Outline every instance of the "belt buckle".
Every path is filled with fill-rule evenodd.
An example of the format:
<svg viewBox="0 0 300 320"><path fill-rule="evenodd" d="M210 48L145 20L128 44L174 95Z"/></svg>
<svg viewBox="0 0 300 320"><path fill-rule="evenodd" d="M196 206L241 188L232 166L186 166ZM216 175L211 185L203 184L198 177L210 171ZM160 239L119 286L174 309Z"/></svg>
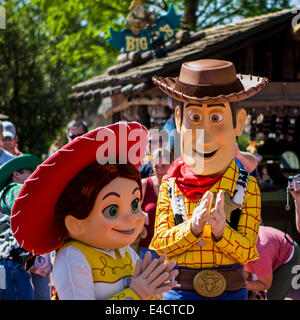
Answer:
<svg viewBox="0 0 300 320"><path fill-rule="evenodd" d="M218 272L219 271L214 270L210 270L206 269L201 271L196 274L193 280L193 285L196 292L201 295L205 297L210 297L210 298L219 296L220 295L225 291L226 285L226 281L223 275Z"/></svg>

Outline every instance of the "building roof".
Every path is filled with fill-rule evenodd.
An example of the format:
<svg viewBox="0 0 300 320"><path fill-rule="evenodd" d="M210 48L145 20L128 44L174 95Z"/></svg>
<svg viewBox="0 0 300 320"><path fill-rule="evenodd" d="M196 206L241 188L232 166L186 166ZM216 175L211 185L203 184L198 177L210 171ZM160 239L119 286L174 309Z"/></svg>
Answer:
<svg viewBox="0 0 300 320"><path fill-rule="evenodd" d="M131 60L121 63L110 68L103 74L77 84L71 88L75 92L69 96L72 101L80 101L95 98L102 98L122 93L125 97L135 95L154 86L151 79L153 75L167 76L178 74L182 62L210 57L217 58L220 53L223 55L232 52L268 37L279 30L277 29L281 27L285 27L295 14L295 9L287 9L274 13L243 19L236 22L203 30L193 34L182 33L178 33L177 41L171 44L167 48L167 56L159 59L153 59L150 52L133 55Z"/></svg>

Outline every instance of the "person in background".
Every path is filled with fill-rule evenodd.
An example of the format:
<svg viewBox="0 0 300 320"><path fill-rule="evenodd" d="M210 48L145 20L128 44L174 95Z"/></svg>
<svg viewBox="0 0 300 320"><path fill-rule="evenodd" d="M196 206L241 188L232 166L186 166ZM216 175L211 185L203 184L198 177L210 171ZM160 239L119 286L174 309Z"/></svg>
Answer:
<svg viewBox="0 0 300 320"><path fill-rule="evenodd" d="M52 265L50 253L47 254L45 254L37 256L35 260L34 264L30 270L31 275L34 288L34 296L35 300L50 300L51 298L51 282L50 277L52 269L53 263Z"/></svg>
<svg viewBox="0 0 300 320"><path fill-rule="evenodd" d="M39 158L30 154L24 154L10 160L0 167L0 250L0 300L34 300L34 293L29 272L27 272L33 264L35 257L20 247L15 238L10 227L10 218L13 205L25 181L42 161Z"/></svg>
<svg viewBox="0 0 300 320"><path fill-rule="evenodd" d="M153 152L151 161L153 166L154 174L150 177L142 179L143 197L142 206L142 210L148 214L148 219L146 223L144 233L141 234L141 240L139 243L139 254L142 260L143 259L147 251L151 252L153 258L159 257L156 252L148 248L152 239L154 232L155 217L157 201L158 197L159 189L162 179L166 174L170 166L171 162L170 157L170 153L165 149L158 148Z"/></svg>
<svg viewBox="0 0 300 320"><path fill-rule="evenodd" d="M68 141L69 142L73 140L77 137L82 135L88 132L88 128L87 124L83 121L79 121L71 120L67 125L66 130L66 134Z"/></svg>
<svg viewBox="0 0 300 320"><path fill-rule="evenodd" d="M292 190L290 191L293 197L294 197L295 209L295 221L297 230L300 234L300 189L296 189L298 190Z"/></svg>
<svg viewBox="0 0 300 320"><path fill-rule="evenodd" d="M1 193L1 205L0 209L3 214L10 215L13 204L25 181L32 173L41 161L39 158L28 154L15 158L4 164L0 169L1 178L0 179L0 185L1 187L8 182ZM49 284L50 280L49 276L52 266L49 255L44 255L37 257L33 265L29 270L34 288L34 296L35 300L50 300L50 289ZM10 175L10 178L6 178Z"/></svg>
<svg viewBox="0 0 300 320"><path fill-rule="evenodd" d="M267 165L265 164L259 164L258 169L257 181L259 186L261 190L266 191L271 189L271 190L275 188L274 183L268 172Z"/></svg>
<svg viewBox="0 0 300 320"><path fill-rule="evenodd" d="M149 177L153 175L153 168L151 162L151 157L149 153L148 155L146 155L141 166L140 165L139 171L142 179L145 178Z"/></svg>
<svg viewBox="0 0 300 320"><path fill-rule="evenodd" d="M145 156L143 162L139 168L139 171L141 175L141 179L148 178L146 177L150 177L154 174L153 167L151 161L151 152L152 154L154 150L158 148L161 148L161 141L158 140L153 138L151 135L151 130L150 132L149 143L148 143Z"/></svg>
<svg viewBox="0 0 300 320"><path fill-rule="evenodd" d="M246 152L240 151L238 144L237 142L234 156L237 164L239 168L242 168L255 177L256 177L256 169L258 165L258 164L261 159L258 159L254 154L250 152Z"/></svg>
<svg viewBox="0 0 300 320"><path fill-rule="evenodd" d="M18 156L23 154L18 148L18 137L16 134L16 130L15 126L12 122L8 121L4 121L2 122L3 126L3 148L10 153L15 156Z"/></svg>
<svg viewBox="0 0 300 320"><path fill-rule="evenodd" d="M13 155L7 151L3 148L3 124L0 120L0 166L4 164L6 162L14 158L14 155Z"/></svg>
<svg viewBox="0 0 300 320"><path fill-rule="evenodd" d="M257 248L260 258L254 261L248 262L244 267L247 277L247 290L255 292L259 292L267 290L267 300L283 300L288 294L292 285L292 280L295 275L292 271L293 267L300 264L300 250L298 244L290 238L290 236L279 230L274 228L260 225L259 230Z"/></svg>
<svg viewBox="0 0 300 320"><path fill-rule="evenodd" d="M164 125L162 130L158 133L162 135L157 137L153 134L151 130L150 131L149 143L146 152L146 156L140 168L139 169L142 179L144 178L151 177L154 173L153 167L151 161L151 155L157 148L161 148L169 150L174 159L174 143L175 137L174 137L177 133L175 126L174 119L174 114L169 119ZM166 136L168 138L165 140Z"/></svg>

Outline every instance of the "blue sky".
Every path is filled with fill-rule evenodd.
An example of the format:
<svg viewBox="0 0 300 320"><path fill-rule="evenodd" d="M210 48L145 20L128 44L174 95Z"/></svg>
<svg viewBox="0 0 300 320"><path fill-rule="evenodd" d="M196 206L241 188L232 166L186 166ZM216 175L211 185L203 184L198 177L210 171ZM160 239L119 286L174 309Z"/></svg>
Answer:
<svg viewBox="0 0 300 320"><path fill-rule="evenodd" d="M300 0L292 0L291 3L291 5L296 7L300 9Z"/></svg>
<svg viewBox="0 0 300 320"><path fill-rule="evenodd" d="M300 7L300 0L292 0L291 3L291 4L296 6L299 7Z"/></svg>

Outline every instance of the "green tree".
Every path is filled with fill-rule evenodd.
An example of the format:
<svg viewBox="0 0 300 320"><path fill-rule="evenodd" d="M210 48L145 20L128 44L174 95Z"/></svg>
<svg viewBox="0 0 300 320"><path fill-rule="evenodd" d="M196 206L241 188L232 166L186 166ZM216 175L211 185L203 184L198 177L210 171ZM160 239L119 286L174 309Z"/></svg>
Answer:
<svg viewBox="0 0 300 320"><path fill-rule="evenodd" d="M39 19L41 13L40 8L25 1L8 0L0 1L0 5L4 6L6 10L6 29L0 31L0 100L1 112L7 114L10 120L15 123L22 151L34 153L40 155L47 152L48 146L55 137L61 125L73 112L67 97L69 89L69 80L65 73L62 61L57 59L52 65L48 64L52 57L47 52L52 45L50 36Z"/></svg>
<svg viewBox="0 0 300 320"><path fill-rule="evenodd" d="M194 30L198 30L202 28L206 28L218 25L222 23L226 23L230 22L234 19L255 16L275 12L290 7L290 0L272 0L268 1L256 0L183 0L184 7L181 9L184 11L183 24L187 29Z"/></svg>
<svg viewBox="0 0 300 320"><path fill-rule="evenodd" d="M40 154L46 154L49 146L73 115L79 112L84 106L89 108L89 104L76 107L70 103L68 97L71 92L71 86L92 76L103 72L109 65L113 64L118 53L108 45L105 38L110 25L117 27L124 16L128 11L130 1L123 2L123 6L114 1L71 0L67 1L55 0L48 1L40 0L0 0L0 5L5 7L7 16L6 29L0 31L0 70L1 74L0 83L0 112L8 115L10 120L16 124L19 137L19 143L22 151ZM93 103L91 107L96 107Z"/></svg>
<svg viewBox="0 0 300 320"><path fill-rule="evenodd" d="M143 0L144 3L159 11L162 10L166 10L170 4L173 4L177 10L183 14L182 23L182 27L195 31L204 28L210 27L224 23L228 23L237 18L249 17L273 12L290 7L291 0L175 0L171 1L167 0Z"/></svg>

